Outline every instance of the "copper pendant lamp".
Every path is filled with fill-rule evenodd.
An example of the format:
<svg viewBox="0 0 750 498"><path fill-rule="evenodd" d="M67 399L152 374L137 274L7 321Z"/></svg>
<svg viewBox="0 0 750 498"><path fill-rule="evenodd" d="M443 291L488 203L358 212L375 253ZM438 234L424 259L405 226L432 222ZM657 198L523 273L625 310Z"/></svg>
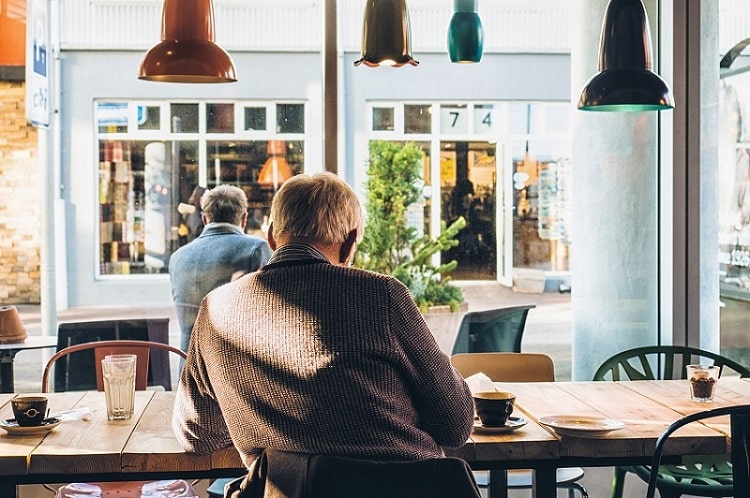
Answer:
<svg viewBox="0 0 750 498"><path fill-rule="evenodd" d="M362 38L362 57L353 64L357 66L363 64L370 67L385 66L399 67L408 64L415 66L419 64L411 55L411 39L409 13L405 0L367 0L364 15Z"/></svg>
<svg viewBox="0 0 750 498"><path fill-rule="evenodd" d="M267 187L273 187L275 192L283 183L294 175L291 167L287 161L285 156L287 150L285 141L277 140L270 140L267 145L267 151L268 157L258 176L258 183Z"/></svg>
<svg viewBox="0 0 750 498"><path fill-rule="evenodd" d="M593 111L609 111L624 112L664 110L674 108L674 100L668 85L660 76L652 71L650 32L647 16L641 0L610 0L606 12L602 27L599 51L599 72L588 81L582 90L577 109Z"/></svg>
<svg viewBox="0 0 750 498"><path fill-rule="evenodd" d="M161 42L149 50L142 60L138 78L144 80L162 82L191 83L222 83L237 81L234 63L228 53L215 43L213 4L211 0L164 0L162 15L162 29Z"/></svg>

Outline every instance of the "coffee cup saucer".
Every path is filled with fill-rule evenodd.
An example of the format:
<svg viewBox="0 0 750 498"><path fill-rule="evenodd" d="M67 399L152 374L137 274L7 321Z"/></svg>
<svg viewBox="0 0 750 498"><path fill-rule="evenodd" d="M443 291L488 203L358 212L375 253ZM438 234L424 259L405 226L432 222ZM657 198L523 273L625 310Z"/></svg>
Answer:
<svg viewBox="0 0 750 498"><path fill-rule="evenodd" d="M475 433L484 434L500 434L512 432L526 425L527 423L526 418L521 417L510 416L504 425L500 426L485 426L479 420L475 420L473 430Z"/></svg>
<svg viewBox="0 0 750 498"><path fill-rule="evenodd" d="M0 428L6 431L9 436L25 436L44 435L50 432L54 429L61 423L61 419L56 417L51 417L43 420L42 424L38 426L19 426L15 419L0 419Z"/></svg>

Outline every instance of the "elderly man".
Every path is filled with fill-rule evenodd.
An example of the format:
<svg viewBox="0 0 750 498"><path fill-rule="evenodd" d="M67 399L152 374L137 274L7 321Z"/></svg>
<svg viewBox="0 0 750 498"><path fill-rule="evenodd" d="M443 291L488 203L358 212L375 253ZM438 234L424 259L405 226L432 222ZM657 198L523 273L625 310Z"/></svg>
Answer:
<svg viewBox="0 0 750 498"><path fill-rule="evenodd" d="M247 199L243 190L235 186L227 185L219 185L203 194L201 198L202 216L204 227L200 235L196 239L182 247L172 254L169 263L169 270L173 300L176 306L177 316L181 331L181 348L187 351L194 322L202 299L210 291L243 274L255 271L267 262L271 255L271 250L267 242L261 238L245 234L244 230L248 215Z"/></svg>
<svg viewBox="0 0 750 498"><path fill-rule="evenodd" d="M357 241L361 239L363 223L360 204L351 188L334 174L298 175L284 183L272 202L269 243L275 252L264 268L209 293L201 306L177 394L173 422L175 433L186 450L206 454L233 443L248 465L263 448L314 454L333 455L379 461L410 461L443 456L443 448L464 445L473 426L473 405L469 388L439 348L405 286L392 277L350 267Z"/></svg>

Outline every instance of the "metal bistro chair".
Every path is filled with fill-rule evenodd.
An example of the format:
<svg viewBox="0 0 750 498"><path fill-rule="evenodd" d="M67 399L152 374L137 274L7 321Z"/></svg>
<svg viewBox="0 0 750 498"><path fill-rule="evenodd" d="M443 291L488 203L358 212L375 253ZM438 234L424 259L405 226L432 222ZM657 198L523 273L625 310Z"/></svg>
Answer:
<svg viewBox="0 0 750 498"><path fill-rule="evenodd" d="M684 379L687 375L685 365L697 363L707 363L721 367L721 375L732 372L741 377L750 377L750 369L730 359L709 351L685 346L661 346L655 345L635 348L618 353L603 362L594 375L593 380L659 380ZM707 456L684 456L681 465L662 465L659 469L656 486L663 498L678 498L684 494L708 497L722 497L733 496L732 475L731 467L723 456L711 455ZM611 498L622 498L626 474L631 471L645 481L649 480L651 472L648 466L615 466Z"/></svg>
<svg viewBox="0 0 750 498"><path fill-rule="evenodd" d="M49 392L50 373L54 364L59 360L63 361L71 355L83 351L94 351L96 386L98 391L103 391L103 379L101 365L101 359L110 354L133 354L137 355L136 368L136 390L147 390L147 378L150 350L155 349L167 351L185 359L186 355L182 350L164 343L138 340L105 340L78 344L61 349L50 358L45 367L42 376L42 392ZM164 497L173 497L198 498L197 494L190 483L180 479L166 479L157 481L133 481L111 482L73 483L64 485L56 490L45 485L49 489L56 493L56 498L72 498L80 496L117 496L121 498L140 498L145 495L153 498Z"/></svg>
<svg viewBox="0 0 750 498"><path fill-rule="evenodd" d="M529 310L536 307L534 303L480 311L466 312L462 318L452 352L453 355L461 353L506 352L521 352L521 343Z"/></svg>
<svg viewBox="0 0 750 498"><path fill-rule="evenodd" d="M548 355L535 353L498 352L500 353L467 353L452 355L451 361L456 370L465 378L480 372L486 374L492 381L521 382L547 382L555 380L554 362ZM577 482L584 476L583 468L574 467L557 469L556 484L558 488L567 489L569 498L574 498L576 490L580 493L582 498L588 498L588 493L585 487ZM532 470L511 470L507 472L509 489L531 489L533 481ZM489 471L474 471L475 478L479 486L489 486Z"/></svg>
<svg viewBox="0 0 750 498"><path fill-rule="evenodd" d="M750 488L750 405L736 405L708 410L686 416L672 423L660 436L657 440L648 481L647 498L654 498L658 480L663 479L662 472L664 466L660 465L663 449L670 435L680 428L695 421L725 415L730 415L731 435L731 461L732 489L730 495L735 497L746 496ZM728 496L723 494L715 496Z"/></svg>

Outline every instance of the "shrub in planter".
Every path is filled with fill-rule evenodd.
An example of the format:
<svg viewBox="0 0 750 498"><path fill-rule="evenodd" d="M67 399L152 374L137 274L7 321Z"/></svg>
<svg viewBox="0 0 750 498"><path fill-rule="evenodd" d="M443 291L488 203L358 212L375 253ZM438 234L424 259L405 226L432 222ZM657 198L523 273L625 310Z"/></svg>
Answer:
<svg viewBox="0 0 750 498"><path fill-rule="evenodd" d="M436 239L422 233L418 228L409 225L407 216L410 206L419 201L423 194L421 173L423 152L418 146L408 143L404 145L386 141L371 141L369 149L369 160L365 209L367 214L364 238L358 247L355 259L355 266L394 276L408 287L416 303L424 311L431 306L446 305L457 311L463 300L462 290L451 282L450 273L458 266L456 261L434 265L433 256L458 245L457 235L466 224L464 218L459 218L448 227L442 222L440 234Z"/></svg>

